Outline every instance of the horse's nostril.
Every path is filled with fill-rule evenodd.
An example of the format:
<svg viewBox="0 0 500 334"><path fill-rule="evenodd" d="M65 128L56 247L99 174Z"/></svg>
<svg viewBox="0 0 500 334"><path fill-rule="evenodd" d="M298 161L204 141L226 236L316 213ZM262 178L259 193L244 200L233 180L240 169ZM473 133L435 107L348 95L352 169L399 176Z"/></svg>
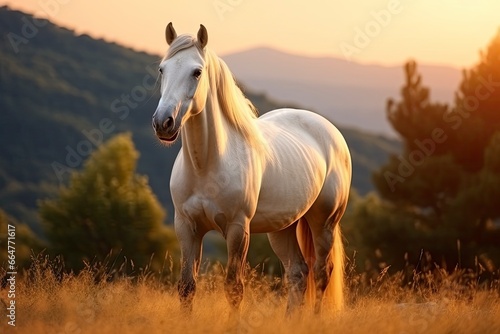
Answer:
<svg viewBox="0 0 500 334"><path fill-rule="evenodd" d="M172 117L168 117L163 123L162 125L163 129L168 130L169 130L173 127L174 123L174 121Z"/></svg>

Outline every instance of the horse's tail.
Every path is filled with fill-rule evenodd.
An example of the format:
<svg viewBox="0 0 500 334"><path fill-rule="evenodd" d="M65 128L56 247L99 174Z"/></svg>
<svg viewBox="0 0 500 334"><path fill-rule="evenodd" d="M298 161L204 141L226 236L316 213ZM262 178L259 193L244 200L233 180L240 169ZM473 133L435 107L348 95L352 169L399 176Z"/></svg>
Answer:
<svg viewBox="0 0 500 334"><path fill-rule="evenodd" d="M339 311L344 310L344 294L345 264L345 253L342 238L340 224L338 221L333 232L334 245L333 246L332 255L329 260L333 262L333 273L325 294L325 299L334 302L330 302L334 310Z"/></svg>
<svg viewBox="0 0 500 334"><path fill-rule="evenodd" d="M324 307L338 311L343 310L344 306L344 286L345 264L345 255L339 222L337 223L333 232L333 247L331 256L329 258L329 266L333 267L332 275L329 283L326 289L324 297ZM302 218L298 221L297 232L297 236L300 247L307 264L309 268L309 272L307 280L307 288L305 298L306 303L309 307L313 305L316 297L314 274L314 270L315 254L312 234L306 220Z"/></svg>

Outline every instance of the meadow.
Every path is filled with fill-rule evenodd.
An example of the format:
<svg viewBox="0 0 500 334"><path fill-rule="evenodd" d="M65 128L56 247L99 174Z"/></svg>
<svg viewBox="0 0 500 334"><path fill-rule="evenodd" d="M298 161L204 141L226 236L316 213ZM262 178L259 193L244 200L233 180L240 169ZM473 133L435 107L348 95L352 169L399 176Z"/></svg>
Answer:
<svg viewBox="0 0 500 334"><path fill-rule="evenodd" d="M286 291L279 279L261 275L258 269L247 269L245 297L239 318L230 311L223 291L223 267L219 264L207 264L203 267L192 314L183 314L180 309L173 277L166 275L155 275L151 273L141 273L133 276L122 273L124 266L112 272L103 266L88 266L78 274L65 273L60 261L39 256L17 281L16 306L16 328L9 326L4 315L0 328L3 333L227 333L500 333L500 305L499 301L500 283L497 279L482 280L478 272L473 270L457 269L452 273L437 269L424 273L414 272L409 282L403 271L389 275L387 270L381 270L378 275L370 277L368 273L357 273L352 265L347 274L347 304L345 310L337 313L325 311L320 315L313 314L306 307L291 317L285 317ZM5 307L5 287L1 295Z"/></svg>

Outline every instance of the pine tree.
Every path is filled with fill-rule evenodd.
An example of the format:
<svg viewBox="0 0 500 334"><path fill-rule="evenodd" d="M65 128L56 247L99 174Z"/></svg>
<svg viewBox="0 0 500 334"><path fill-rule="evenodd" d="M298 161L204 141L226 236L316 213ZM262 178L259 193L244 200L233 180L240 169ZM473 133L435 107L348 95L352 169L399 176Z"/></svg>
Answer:
<svg viewBox="0 0 500 334"><path fill-rule="evenodd" d="M405 65L406 82L401 91L401 101L397 103L389 99L387 105L387 116L391 124L403 139L403 152L399 155L392 155L388 164L374 174L373 180L382 197L410 209L415 206L425 209L425 213L420 212L420 218L432 225L436 219L441 219L445 199L456 193L460 180L460 171L454 163L450 151L450 145L446 131L445 116L448 111L448 105L431 102L429 89L423 86L421 77L418 73L416 63L412 61Z"/></svg>
<svg viewBox="0 0 500 334"><path fill-rule="evenodd" d="M428 231L427 236L435 244L420 240L421 244L426 244L443 255L450 264L457 263L452 251L443 251L442 246L453 247L459 239L471 265L475 255L481 254L495 258L500 265L500 252L496 246L500 243L500 210L499 206L500 190L500 32L494 39L478 65L469 71L465 71L452 108L430 101L429 89L423 87L414 62L405 65L406 80L399 103L389 100L387 106L388 119L403 139L404 147L402 155L393 155L388 163L373 175L374 183L381 196L399 210L404 209L408 216L414 217L413 231L417 234L424 230Z"/></svg>
<svg viewBox="0 0 500 334"><path fill-rule="evenodd" d="M162 224L165 213L149 186L147 178L134 174L139 154L135 149L130 134L119 134L100 147L87 160L83 170L72 175L69 186L61 189L58 198L42 201L39 206L45 232L50 243L50 250L57 255L63 255L66 267L77 270L83 267L83 261L96 262L104 261L110 252L115 257L125 258L132 261L136 268L149 266L154 270L161 270L167 250L171 254L177 250L173 231Z"/></svg>

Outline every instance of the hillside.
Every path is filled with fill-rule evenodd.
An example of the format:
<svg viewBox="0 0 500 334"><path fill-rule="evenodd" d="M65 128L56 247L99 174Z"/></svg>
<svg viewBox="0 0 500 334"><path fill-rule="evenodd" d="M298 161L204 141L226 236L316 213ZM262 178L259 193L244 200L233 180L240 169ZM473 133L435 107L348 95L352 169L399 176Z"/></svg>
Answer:
<svg viewBox="0 0 500 334"><path fill-rule="evenodd" d="M354 126L364 130L393 135L393 131L385 117L385 105L387 97L397 97L404 79L402 66L385 66L360 64L333 57L310 57L292 54L269 48L256 48L222 56L235 75L251 89L265 91L273 97L294 103L298 103L314 110L326 117L345 126ZM431 66L420 63L419 70L422 75L424 84L432 88L433 99L444 102L452 102L454 91L460 81L461 71L455 68L444 66Z"/></svg>
<svg viewBox="0 0 500 334"><path fill-rule="evenodd" d="M33 22L33 16L3 7L0 10L0 32L3 37L0 41L0 108L2 115L0 126L0 183L0 207L18 219L26 222L40 234L40 228L37 223L36 204L37 200L54 194L59 185L67 181L70 171L79 169L85 159L99 143L120 132L127 131L132 132L134 143L141 154L138 169L141 174L146 174L155 193L166 207L171 221L172 208L168 186L171 167L180 145L167 149L158 144L151 128L151 118L159 98L156 82L157 66L160 57L129 49L84 35L77 36L74 32L54 25L47 21L37 20L36 33L28 38L23 36L25 22ZM354 129L342 128L351 149L354 165L354 175L353 186L362 194L373 189L370 180L372 171L386 161L389 153L399 150L399 142ZM262 112L286 105L269 99L266 95L246 92L248 96Z"/></svg>

